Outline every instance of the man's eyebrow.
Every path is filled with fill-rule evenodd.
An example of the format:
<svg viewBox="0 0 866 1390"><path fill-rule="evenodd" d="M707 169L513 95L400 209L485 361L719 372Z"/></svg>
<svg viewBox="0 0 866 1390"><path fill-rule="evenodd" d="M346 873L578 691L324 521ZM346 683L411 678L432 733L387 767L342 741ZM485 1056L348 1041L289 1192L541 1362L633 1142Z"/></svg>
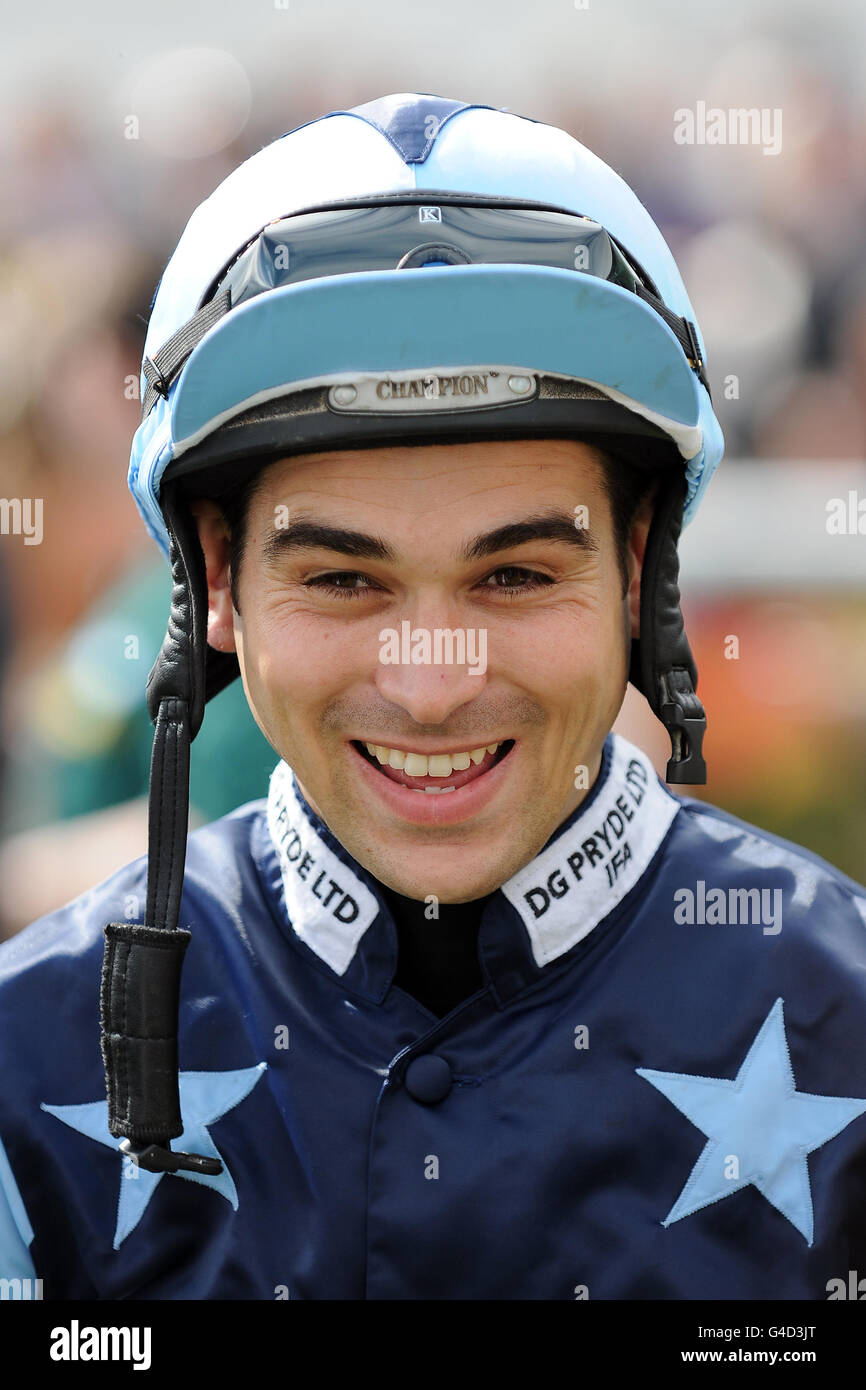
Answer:
<svg viewBox="0 0 866 1390"><path fill-rule="evenodd" d="M598 545L588 528L578 526L574 517L559 511L549 511L521 520L505 524L489 532L477 535L463 550L460 558L467 560L484 558L531 541L560 541L588 552L597 552Z"/></svg>
<svg viewBox="0 0 866 1390"><path fill-rule="evenodd" d="M355 558L374 559L393 564L398 558L396 552L380 538L358 531L312 520L296 520L285 527L273 530L264 543L263 556L266 562L270 562L292 550L300 549L321 548L336 551Z"/></svg>
<svg viewBox="0 0 866 1390"><path fill-rule="evenodd" d="M398 562L399 555L387 542L374 535L310 519L293 521L286 527L273 530L264 543L263 554L265 562L273 562L290 551L315 548L327 549L358 559L370 559L390 563ZM532 541L559 541L587 552L597 552L598 546L588 528L576 525L575 518L563 512L554 510L504 524L488 532L478 534L462 548L458 558L464 561L481 559Z"/></svg>

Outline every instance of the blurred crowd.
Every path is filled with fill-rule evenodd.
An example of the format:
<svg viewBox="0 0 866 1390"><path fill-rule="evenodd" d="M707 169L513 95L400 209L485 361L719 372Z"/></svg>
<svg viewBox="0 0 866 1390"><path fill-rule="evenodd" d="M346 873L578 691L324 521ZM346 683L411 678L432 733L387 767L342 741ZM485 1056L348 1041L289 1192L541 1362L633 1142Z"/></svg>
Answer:
<svg viewBox="0 0 866 1390"><path fill-rule="evenodd" d="M138 377L147 316L161 271L190 212L234 166L281 133L311 118L405 87L396 64L287 85L261 81L243 128L212 151L170 151L81 119L74 92L35 91L0 150L0 496L44 499L42 544L0 535L0 657L2 680L2 841L15 847L18 876L6 858L5 930L22 925L34 902L19 883L38 874L46 842L27 833L123 805L142 844L149 749L143 687L164 627L168 598L167 569L147 536L125 486L130 443L139 420ZM624 103L608 84L576 91L556 82L510 103L513 110L563 127L612 164L637 191L664 232L680 264L709 349L710 380L727 443L726 469L745 459L866 459L866 109L808 47L762 38L748 41L719 61L703 96L716 107L765 105L783 111L782 150L766 155L759 147L676 145L670 84L664 73L643 72ZM206 820L267 789L267 774L276 759L261 739L245 780L205 751L194 774L193 815ZM475 91L438 84L437 94L504 105L481 80ZM58 828L57 853L91 873L81 841L64 840ZM223 716L223 730L235 727L245 708L237 689Z"/></svg>

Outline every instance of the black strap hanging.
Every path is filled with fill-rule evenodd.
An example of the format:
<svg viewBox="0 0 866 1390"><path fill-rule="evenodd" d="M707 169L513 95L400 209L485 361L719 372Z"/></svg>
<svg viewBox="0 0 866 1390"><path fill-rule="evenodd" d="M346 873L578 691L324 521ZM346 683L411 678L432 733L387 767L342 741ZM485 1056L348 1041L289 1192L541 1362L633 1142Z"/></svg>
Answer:
<svg viewBox="0 0 866 1390"><path fill-rule="evenodd" d="M169 1141L183 1133L178 1084L178 1010L181 969L191 933L178 927L188 831L190 745L201 724L205 705L207 592L203 558L192 515L178 501L173 487L167 486L161 499L170 541L173 587L166 637L148 680L147 702L155 727L150 776L147 893L144 923L108 923L101 988L102 1047L107 1086L109 1131L125 1140L120 1148L140 1166L155 1172L186 1170L215 1175L222 1171L222 1163L213 1157L172 1151Z"/></svg>

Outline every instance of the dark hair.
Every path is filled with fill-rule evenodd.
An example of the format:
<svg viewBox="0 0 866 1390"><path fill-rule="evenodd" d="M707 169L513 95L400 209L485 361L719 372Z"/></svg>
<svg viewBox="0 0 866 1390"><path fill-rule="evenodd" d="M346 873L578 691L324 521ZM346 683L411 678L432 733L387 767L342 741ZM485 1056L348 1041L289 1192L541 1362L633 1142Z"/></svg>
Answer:
<svg viewBox="0 0 866 1390"><path fill-rule="evenodd" d="M648 470L645 464L637 463L626 455L599 449L606 491L611 510L615 546L622 584L622 598L627 594L629 582L627 553L630 534L641 504L651 491L657 478L658 474Z"/></svg>
<svg viewBox="0 0 866 1390"><path fill-rule="evenodd" d="M656 475L643 463L636 462L628 454L604 449L593 445L600 457L606 490L611 510L614 539L622 582L623 598L628 591L628 573L627 552L630 533L640 505L652 487ZM246 525L250 503L266 468L259 467L214 499L223 513L230 534L229 555L231 596L236 611L240 612L238 597L238 580L246 542ZM580 442L592 443L589 439Z"/></svg>
<svg viewBox="0 0 866 1390"><path fill-rule="evenodd" d="M241 481L225 493L215 499L223 514L229 533L229 557L230 591L235 611L240 612L238 589L239 576L246 540L246 525L250 502L265 470L260 468L243 477Z"/></svg>

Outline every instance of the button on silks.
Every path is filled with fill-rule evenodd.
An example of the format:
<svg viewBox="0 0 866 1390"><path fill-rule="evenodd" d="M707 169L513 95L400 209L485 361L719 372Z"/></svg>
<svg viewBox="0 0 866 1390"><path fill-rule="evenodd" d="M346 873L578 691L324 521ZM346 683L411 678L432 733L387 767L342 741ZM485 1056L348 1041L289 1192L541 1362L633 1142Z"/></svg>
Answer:
<svg viewBox="0 0 866 1390"><path fill-rule="evenodd" d="M405 1088L413 1098L425 1104L434 1104L445 1098L452 1086L452 1077L451 1068L444 1058L431 1054L415 1057L407 1068L405 1075Z"/></svg>

